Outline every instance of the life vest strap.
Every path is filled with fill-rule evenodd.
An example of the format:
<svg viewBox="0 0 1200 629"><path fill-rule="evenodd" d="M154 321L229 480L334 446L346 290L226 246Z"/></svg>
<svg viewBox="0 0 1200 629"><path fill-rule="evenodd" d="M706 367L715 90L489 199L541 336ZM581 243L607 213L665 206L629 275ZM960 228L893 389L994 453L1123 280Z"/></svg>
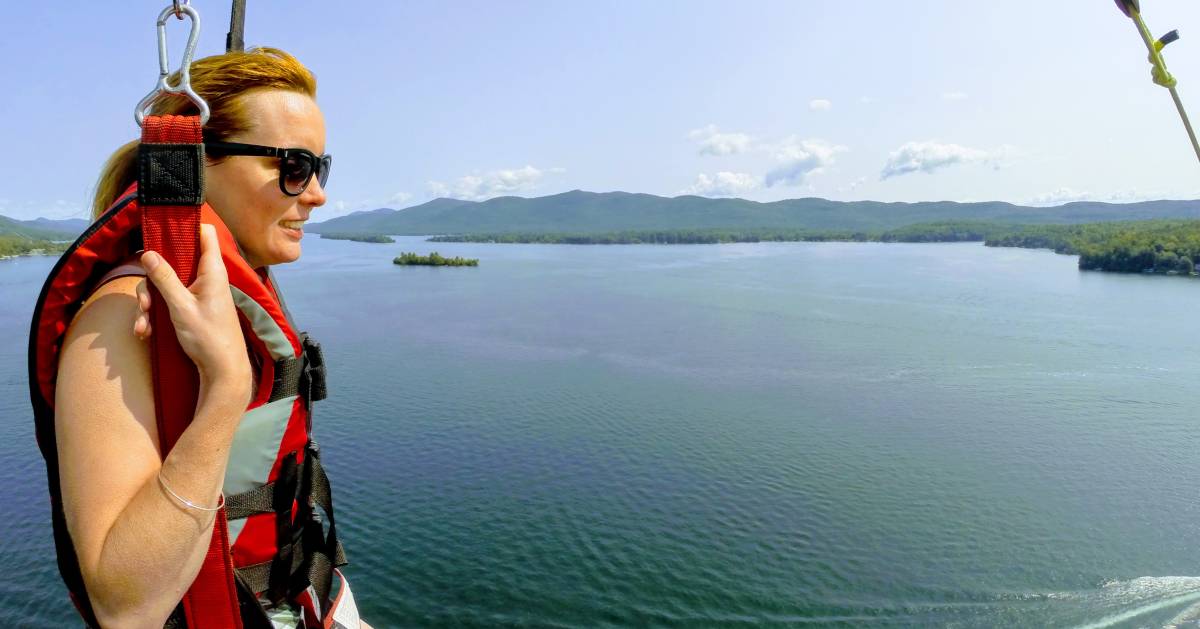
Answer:
<svg viewBox="0 0 1200 629"><path fill-rule="evenodd" d="M138 203L142 213L142 231L145 249L156 251L169 263L185 287L195 280L199 255L199 227L204 188L204 161L202 123L198 116L156 115L144 118L138 161ZM165 300L151 284L152 304L150 316L154 333L151 343L151 360L154 384L154 399L161 455L165 458L193 418L198 396L198 377L195 365L179 345ZM225 514L217 512L211 539L199 572L182 600L188 628L199 629L212 627L243 629L235 584Z"/></svg>
<svg viewBox="0 0 1200 629"><path fill-rule="evenodd" d="M300 336L303 351L301 356L296 358L286 358L275 362L273 386L268 402L273 402L286 397L299 395L305 400L306 408L311 408L312 401L320 401L327 397L325 364L320 344L303 332Z"/></svg>
<svg viewBox="0 0 1200 629"><path fill-rule="evenodd" d="M225 508L229 521L261 514L275 513L281 522L277 536L277 554L273 559L257 564L236 569L238 577L255 593L263 592L274 605L293 597L312 586L323 609L328 609L334 569L347 563L343 547L337 535L329 480L320 461L319 446L310 441L302 463L282 466L278 479L248 491L225 497ZM320 507L329 523L327 533L320 515L312 507Z"/></svg>

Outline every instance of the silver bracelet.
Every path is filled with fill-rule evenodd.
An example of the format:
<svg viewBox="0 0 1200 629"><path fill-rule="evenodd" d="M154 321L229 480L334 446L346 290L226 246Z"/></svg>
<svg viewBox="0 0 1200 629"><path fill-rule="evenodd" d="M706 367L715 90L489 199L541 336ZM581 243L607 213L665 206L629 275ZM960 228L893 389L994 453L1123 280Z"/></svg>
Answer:
<svg viewBox="0 0 1200 629"><path fill-rule="evenodd" d="M169 487L164 479L160 468L157 477L160 485L170 496L185 506L193 509L208 512L215 512L220 510L224 505L224 495L222 491L216 507L211 508L198 505L180 496Z"/></svg>

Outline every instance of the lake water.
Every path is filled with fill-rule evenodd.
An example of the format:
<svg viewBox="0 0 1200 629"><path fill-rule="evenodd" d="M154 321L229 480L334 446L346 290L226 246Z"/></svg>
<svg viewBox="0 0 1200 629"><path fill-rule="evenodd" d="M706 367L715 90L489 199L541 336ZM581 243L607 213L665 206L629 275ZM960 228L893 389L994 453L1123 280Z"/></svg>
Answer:
<svg viewBox="0 0 1200 629"><path fill-rule="evenodd" d="M442 254L481 258L479 268L396 267L389 261L402 250L428 252L434 245L409 237L389 246L308 238L303 261L276 270L291 310L327 351L330 398L317 406L316 420L352 566L347 571L365 617L376 626L728 626L822 624L997 626L1193 626L1200 615L1200 433L1195 406L1200 387L1200 280L1078 272L1072 256L968 244L780 243L687 246L435 245ZM0 490L5 516L0 523L0 625L77 625L54 565L42 462L36 450L27 396L25 346L32 303L53 260L25 257L0 263Z"/></svg>

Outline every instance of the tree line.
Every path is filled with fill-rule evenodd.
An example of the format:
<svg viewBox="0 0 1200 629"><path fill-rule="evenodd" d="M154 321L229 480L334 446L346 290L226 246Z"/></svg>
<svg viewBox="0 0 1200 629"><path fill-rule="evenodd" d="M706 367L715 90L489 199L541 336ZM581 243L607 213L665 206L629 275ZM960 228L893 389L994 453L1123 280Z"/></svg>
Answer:
<svg viewBox="0 0 1200 629"><path fill-rule="evenodd" d="M441 255L436 251L424 256L410 252L403 252L393 260L394 264L399 265L449 266L478 266L478 259L470 259L457 256L452 258L448 258Z"/></svg>
<svg viewBox="0 0 1200 629"><path fill-rule="evenodd" d="M5 257L30 254L39 252L49 254L60 253L66 250L68 243L61 243L29 238L21 235L5 234L0 234L0 257Z"/></svg>
<svg viewBox="0 0 1200 629"><path fill-rule="evenodd" d="M596 233L549 233L541 232L473 233L438 236L428 239L435 242L528 243L535 244L719 244L724 243L844 241L857 242L983 242L988 246L1052 249L1059 254L1079 255L1079 268L1087 270L1184 274L1196 274L1195 264L1200 261L1200 219L1153 219L1149 220L1047 225L1029 225L993 223L982 221L944 221L924 223L883 231L863 231L762 228L728 229L633 230Z"/></svg>
<svg viewBox="0 0 1200 629"><path fill-rule="evenodd" d="M330 233L322 233L320 237L324 239L343 240L371 243L382 243L386 244L395 243L394 239L389 236L380 234L340 232L332 232Z"/></svg>
<svg viewBox="0 0 1200 629"><path fill-rule="evenodd" d="M1195 262L1200 259L1200 220L1170 219L1062 225L1024 226L1021 230L986 242L987 246L1010 246L1051 249L1059 253L1079 256L1079 268L1089 270L1182 274L1195 274Z"/></svg>
<svg viewBox="0 0 1200 629"><path fill-rule="evenodd" d="M983 241L991 237L1013 232L1021 226L1004 225L973 221L942 221L914 225L883 231L801 229L785 228L732 228L653 230L633 230L591 233L555 232L493 232L444 235L428 238L432 242L456 242L554 244L706 244L772 242L816 242L837 241L860 242L950 242Z"/></svg>

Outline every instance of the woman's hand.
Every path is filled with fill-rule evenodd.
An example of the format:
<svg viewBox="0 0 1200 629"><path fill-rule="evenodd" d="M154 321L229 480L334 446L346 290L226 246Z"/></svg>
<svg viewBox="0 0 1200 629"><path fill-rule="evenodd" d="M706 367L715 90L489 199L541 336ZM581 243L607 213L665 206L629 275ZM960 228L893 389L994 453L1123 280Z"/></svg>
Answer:
<svg viewBox="0 0 1200 629"><path fill-rule="evenodd" d="M215 228L211 225L200 224L201 254L195 279L190 287L184 287L173 268L157 252L147 251L142 255L141 262L150 280L166 302L178 341L185 352L197 366L202 382L236 383L245 387L247 397L252 380L251 370L235 306L232 299L226 270L222 261ZM151 296L148 286L144 280L137 288L139 312L134 324L135 334L144 339L151 335L150 315Z"/></svg>

